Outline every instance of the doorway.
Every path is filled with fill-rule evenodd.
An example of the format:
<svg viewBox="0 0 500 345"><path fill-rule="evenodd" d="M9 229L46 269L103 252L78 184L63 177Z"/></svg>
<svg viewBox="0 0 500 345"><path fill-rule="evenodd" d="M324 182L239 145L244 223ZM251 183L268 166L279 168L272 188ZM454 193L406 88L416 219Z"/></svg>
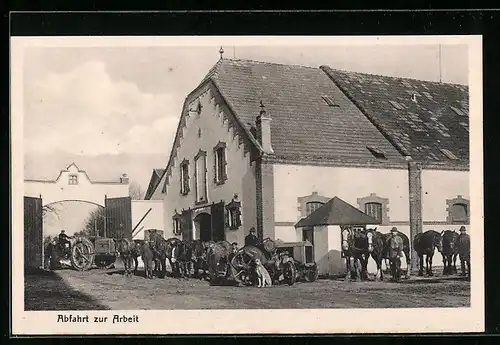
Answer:
<svg viewBox="0 0 500 345"><path fill-rule="evenodd" d="M194 218L195 228L196 233L195 238L200 240L203 241L211 241L212 239L212 222L211 215L207 213L204 212L199 214Z"/></svg>
<svg viewBox="0 0 500 345"><path fill-rule="evenodd" d="M305 248L306 262L312 262L314 259L314 232L314 228L303 228L302 233L302 240L305 241L309 241L313 246L313 247L307 247Z"/></svg>

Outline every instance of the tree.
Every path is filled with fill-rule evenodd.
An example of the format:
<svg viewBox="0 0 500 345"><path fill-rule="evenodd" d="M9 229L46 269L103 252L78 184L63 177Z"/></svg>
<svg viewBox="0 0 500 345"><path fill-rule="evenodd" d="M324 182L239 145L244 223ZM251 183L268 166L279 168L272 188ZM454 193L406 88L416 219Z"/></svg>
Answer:
<svg viewBox="0 0 500 345"><path fill-rule="evenodd" d="M48 205L44 205L42 208L42 216L44 220L51 215L53 215L57 217L59 220L59 211L54 204L50 204Z"/></svg>
<svg viewBox="0 0 500 345"><path fill-rule="evenodd" d="M130 196L132 200L143 200L144 196L144 193L139 183L132 181L129 185L129 196Z"/></svg>
<svg viewBox="0 0 500 345"><path fill-rule="evenodd" d="M90 213L85 220L84 223L83 229L75 233L74 232L74 236L84 236L95 235L104 236L105 218L104 219L105 214L105 210L103 207L99 207L90 212Z"/></svg>

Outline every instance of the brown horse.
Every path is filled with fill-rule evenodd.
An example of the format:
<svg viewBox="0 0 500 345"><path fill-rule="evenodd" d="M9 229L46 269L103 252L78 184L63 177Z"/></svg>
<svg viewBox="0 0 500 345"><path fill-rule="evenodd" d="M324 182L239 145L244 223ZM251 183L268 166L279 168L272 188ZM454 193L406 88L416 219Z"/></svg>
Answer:
<svg viewBox="0 0 500 345"><path fill-rule="evenodd" d="M382 267L382 262L384 257L385 247L385 239L384 235L375 229L367 229L366 233L368 244L368 251L371 256L375 262L377 266L377 271L375 279L382 281L383 279L383 275L381 267Z"/></svg>
<svg viewBox="0 0 500 345"><path fill-rule="evenodd" d="M424 263L423 256L426 255L426 274L429 276L433 276L432 267L432 261L435 249L437 248L439 252L442 252L443 247L442 244L442 238L440 233L436 231L432 230L425 231L427 232L417 234L414 239L413 245L416 252L419 258L419 271L418 275L423 277L423 269Z"/></svg>
<svg viewBox="0 0 500 345"><path fill-rule="evenodd" d="M135 244L133 241L126 239L117 239L116 242L116 256L121 258L123 262L124 266L124 276L128 277L133 275L132 269L133 257L135 248Z"/></svg>
<svg viewBox="0 0 500 345"><path fill-rule="evenodd" d="M153 278L153 261L154 257L153 248L153 244L148 241L146 241L142 244L140 253L144 264L145 277L151 279Z"/></svg>
<svg viewBox="0 0 500 345"><path fill-rule="evenodd" d="M459 254L458 249L458 242L459 234L454 231L447 230L441 233L442 239L443 249L441 253L443 261L443 275L447 275L457 273L456 262L458 254Z"/></svg>
<svg viewBox="0 0 500 345"><path fill-rule="evenodd" d="M347 274L346 279L350 281L353 277L356 280L360 280L367 279L367 265L369 256L370 256L367 232L363 230L355 230L350 227L342 227L342 252L346 260L346 268Z"/></svg>
<svg viewBox="0 0 500 345"><path fill-rule="evenodd" d="M173 275L175 273L175 268L176 264L172 260L172 250L180 240L177 238L170 238L166 240L160 234L155 234L152 238L153 250L155 265L158 261L160 267L156 267L155 271L161 271L158 277L165 278L166 276L166 262L168 258Z"/></svg>
<svg viewBox="0 0 500 345"><path fill-rule="evenodd" d="M229 257L232 251L232 247L230 243L226 241L219 241L209 246L207 253L207 262L209 270L211 284L215 284L221 277L226 278L231 274L229 264L230 266Z"/></svg>

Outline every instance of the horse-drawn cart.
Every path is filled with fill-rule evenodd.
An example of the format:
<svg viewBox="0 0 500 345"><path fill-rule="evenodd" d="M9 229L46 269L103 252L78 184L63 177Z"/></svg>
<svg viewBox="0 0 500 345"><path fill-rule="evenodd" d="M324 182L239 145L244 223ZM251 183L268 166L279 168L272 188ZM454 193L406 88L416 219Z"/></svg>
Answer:
<svg viewBox="0 0 500 345"><path fill-rule="evenodd" d="M235 253L229 263L230 273L230 278L241 284L248 285L255 285L254 269L253 264L257 258L268 271L273 282L277 284L284 282L289 285L294 285L297 275L294 260L286 252L278 252L274 241L270 239L266 239L256 246L245 246Z"/></svg>
<svg viewBox="0 0 500 345"><path fill-rule="evenodd" d="M86 237L78 236L70 240L69 246L58 250L60 254L59 261L61 262L68 261L73 268L79 271L85 271L91 269L93 264L100 268L109 268L116 262L116 251L115 240L110 238L97 237L93 236Z"/></svg>
<svg viewBox="0 0 500 345"><path fill-rule="evenodd" d="M313 255L314 247L310 242L306 240L307 241L290 242L275 241L276 248L279 254L280 253L286 252L289 256L293 258L296 269L296 281L301 281L312 282L318 279L318 268L316 263L314 260L314 253Z"/></svg>

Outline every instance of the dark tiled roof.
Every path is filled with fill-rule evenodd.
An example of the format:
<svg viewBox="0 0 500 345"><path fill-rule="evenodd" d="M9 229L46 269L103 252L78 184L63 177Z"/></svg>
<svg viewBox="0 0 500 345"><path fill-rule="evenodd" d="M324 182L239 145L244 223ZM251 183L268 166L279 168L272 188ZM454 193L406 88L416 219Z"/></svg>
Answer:
<svg viewBox="0 0 500 345"><path fill-rule="evenodd" d="M444 162L468 165L469 153L469 122L468 87L463 85L424 81L334 70L327 66L321 67L344 92L387 136L400 150L404 154L410 155L415 160L427 162ZM411 99L414 93L416 97L416 103Z"/></svg>
<svg viewBox="0 0 500 345"><path fill-rule="evenodd" d="M263 101L268 115L272 118L272 143L275 154L280 158L333 160L347 158L363 161L380 161L366 147L371 146L383 152L388 160L403 160L400 154L338 88L321 69L308 67L275 64L244 60L231 60L223 59L218 62L213 70L209 71L209 78L213 80L242 123L253 123L260 110L259 103ZM338 106L330 106L322 99L326 95L331 97Z"/></svg>
<svg viewBox="0 0 500 345"><path fill-rule="evenodd" d="M296 227L316 226L323 225L373 225L381 223L336 196L334 197L325 204L313 212L308 216L300 220L295 226Z"/></svg>

